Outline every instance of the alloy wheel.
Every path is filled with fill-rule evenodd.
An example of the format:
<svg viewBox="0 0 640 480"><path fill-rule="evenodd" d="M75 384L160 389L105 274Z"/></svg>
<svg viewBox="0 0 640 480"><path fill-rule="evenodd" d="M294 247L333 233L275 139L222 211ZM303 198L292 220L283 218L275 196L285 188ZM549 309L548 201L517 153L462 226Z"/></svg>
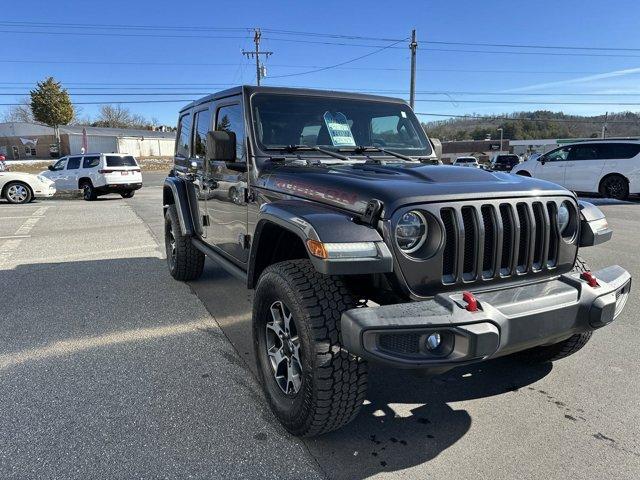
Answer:
<svg viewBox="0 0 640 480"><path fill-rule="evenodd" d="M285 395L294 395L298 393L302 384L302 369L300 341L296 325L291 312L282 301L275 301L270 308L270 319L266 325L266 349L274 379Z"/></svg>
<svg viewBox="0 0 640 480"><path fill-rule="evenodd" d="M26 187L22 185L11 185L7 191L7 195L12 202L17 203L21 203L25 202L28 197L29 192L28 192Z"/></svg>

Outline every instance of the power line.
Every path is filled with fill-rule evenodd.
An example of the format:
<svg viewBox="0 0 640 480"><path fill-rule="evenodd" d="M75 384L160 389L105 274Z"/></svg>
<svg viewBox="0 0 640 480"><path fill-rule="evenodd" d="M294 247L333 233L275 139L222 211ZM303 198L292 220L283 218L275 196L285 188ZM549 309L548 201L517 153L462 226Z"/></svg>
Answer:
<svg viewBox="0 0 640 480"><path fill-rule="evenodd" d="M42 28L58 27L88 29L114 29L119 30L138 29L181 31L187 30L192 31L250 32L254 29L247 27L212 27L188 25L181 26L171 25L134 25L112 24L85 24L42 22L16 21L4 21L0 21L0 26L17 27L24 26ZM456 45L460 46L510 48L543 49L575 50L586 51L640 51L640 47L602 47L567 45L552 45L504 43L468 42L437 40L417 40L422 43L438 45ZM264 32L283 35L331 38L338 39L394 42L402 40L398 38L379 37L321 32L313 32L266 28L262 28Z"/></svg>
<svg viewBox="0 0 640 480"><path fill-rule="evenodd" d="M393 47L399 43L408 40L406 39L402 39L368 53L337 64L323 67L308 71L289 74L279 75L269 77L272 78L281 78L304 75L324 71L342 66L368 57L378 53L382 51Z"/></svg>
<svg viewBox="0 0 640 480"><path fill-rule="evenodd" d="M73 105L93 105L116 104L142 104L165 103L176 103L191 102L195 99L174 99L172 100L152 100L130 101L120 101L98 102L72 102ZM0 106L20 106L23 104L17 103L0 103Z"/></svg>
<svg viewBox="0 0 640 480"><path fill-rule="evenodd" d="M504 104L527 105L589 105L612 106L640 106L640 103L630 102L559 102L539 101L535 102L531 101L501 101L493 100L489 101L481 100L473 100L429 99L416 99L417 102L451 103L493 104Z"/></svg>
<svg viewBox="0 0 640 480"><path fill-rule="evenodd" d="M498 120L513 121L549 122L572 123L578 123L593 124L591 123L602 124L603 119L586 120L574 119L564 119L542 118L532 119L534 118L518 117L492 116L470 115L465 115L445 114L435 113L415 112L416 115L457 118L468 119L476 119L488 121ZM638 121L624 121L606 122L609 124L632 124L636 125L640 124L640 120Z"/></svg>

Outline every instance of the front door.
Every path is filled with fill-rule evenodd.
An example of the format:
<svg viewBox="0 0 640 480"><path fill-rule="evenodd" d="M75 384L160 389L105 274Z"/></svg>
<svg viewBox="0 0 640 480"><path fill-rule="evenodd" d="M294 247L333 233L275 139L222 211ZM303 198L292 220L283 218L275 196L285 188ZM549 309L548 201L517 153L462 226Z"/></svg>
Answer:
<svg viewBox="0 0 640 480"><path fill-rule="evenodd" d="M211 242L218 248L241 263L247 263L249 249L245 243L245 238L247 234L248 208L246 200L247 172L230 169L226 162L213 160L209 162L209 178L212 184L207 203L207 210L212 226L209 237ZM236 136L236 162L247 162L244 117L239 97L237 100L216 104L215 130L233 132Z"/></svg>
<svg viewBox="0 0 640 480"><path fill-rule="evenodd" d="M78 156L69 157L65 170L61 171L59 186L60 190L71 190L78 189L78 174L82 157Z"/></svg>
<svg viewBox="0 0 640 480"><path fill-rule="evenodd" d="M62 176L66 173L64 172L67 162L67 157L63 157L63 158L57 161L50 170L45 173L45 176L54 182L57 190L62 190L62 184L63 180Z"/></svg>
<svg viewBox="0 0 640 480"><path fill-rule="evenodd" d="M534 177L538 178L556 183L565 186L565 173L567 160L571 147L563 147L547 153L539 158L537 164Z"/></svg>

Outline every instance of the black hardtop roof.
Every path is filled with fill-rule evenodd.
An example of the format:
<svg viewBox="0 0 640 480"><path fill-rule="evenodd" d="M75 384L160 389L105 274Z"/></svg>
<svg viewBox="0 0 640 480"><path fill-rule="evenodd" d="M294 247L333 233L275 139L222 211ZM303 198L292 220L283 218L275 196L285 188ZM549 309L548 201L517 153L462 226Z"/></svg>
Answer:
<svg viewBox="0 0 640 480"><path fill-rule="evenodd" d="M389 102L407 104L405 100L399 98L374 95L362 93L356 93L341 91L324 90L300 88L241 85L227 89L205 96L186 105L179 111L182 112L203 103L214 100L219 100L228 97L242 94L243 93L250 95L254 93L263 93L301 95L317 96L339 98Z"/></svg>

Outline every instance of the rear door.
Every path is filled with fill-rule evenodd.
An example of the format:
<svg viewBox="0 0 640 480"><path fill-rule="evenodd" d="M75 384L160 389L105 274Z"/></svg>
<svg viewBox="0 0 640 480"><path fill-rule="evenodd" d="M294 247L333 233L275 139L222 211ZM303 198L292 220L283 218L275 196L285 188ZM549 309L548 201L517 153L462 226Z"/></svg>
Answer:
<svg viewBox="0 0 640 480"><path fill-rule="evenodd" d="M639 165L637 155L640 154L640 144L634 143L603 143L601 154L603 161L603 168L599 177L604 177L606 174L613 173L621 174L628 178L632 175L637 173ZM598 183L599 186L599 178Z"/></svg>
<svg viewBox="0 0 640 480"><path fill-rule="evenodd" d="M565 174L565 186L570 189L580 192L593 192L597 191L597 187L604 163L603 154L606 155L606 145L602 144L588 143L573 146L565 163L566 167Z"/></svg>
<svg viewBox="0 0 640 480"><path fill-rule="evenodd" d="M538 178L556 183L565 186L565 174L567 159L571 150L572 146L566 146L551 151L539 158L536 164L534 175L537 179Z"/></svg>

